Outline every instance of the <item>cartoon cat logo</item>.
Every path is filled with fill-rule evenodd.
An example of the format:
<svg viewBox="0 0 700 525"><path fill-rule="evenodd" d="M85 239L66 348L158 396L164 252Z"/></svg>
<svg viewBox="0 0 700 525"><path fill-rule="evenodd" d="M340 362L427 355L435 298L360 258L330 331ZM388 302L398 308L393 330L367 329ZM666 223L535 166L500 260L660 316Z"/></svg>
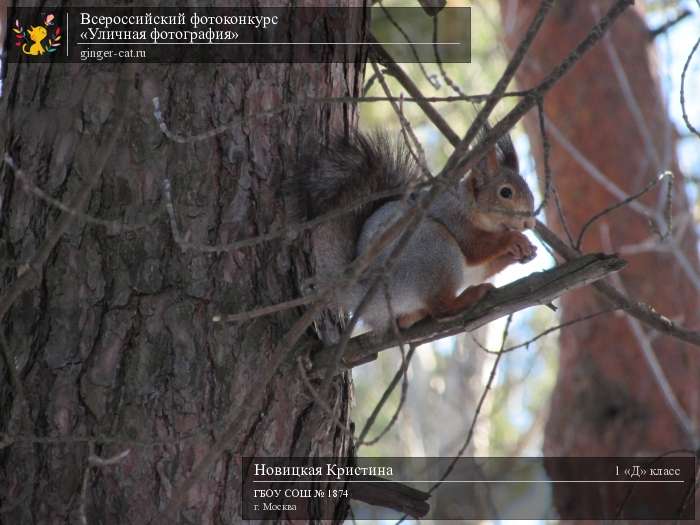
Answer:
<svg viewBox="0 0 700 525"><path fill-rule="evenodd" d="M34 56L39 56L48 53L55 52L61 44L61 29L58 25L54 27L54 14L48 14L43 21L43 25L31 26L25 30L20 24L19 20L16 20L14 30L16 38L16 46L20 48L25 55Z"/></svg>
<svg viewBox="0 0 700 525"><path fill-rule="evenodd" d="M41 55L45 53L45 50L41 42L47 37L48 33L45 27L42 26L32 27L27 31L29 38L33 43L28 51L26 42L22 47L22 51L26 54L31 55Z"/></svg>

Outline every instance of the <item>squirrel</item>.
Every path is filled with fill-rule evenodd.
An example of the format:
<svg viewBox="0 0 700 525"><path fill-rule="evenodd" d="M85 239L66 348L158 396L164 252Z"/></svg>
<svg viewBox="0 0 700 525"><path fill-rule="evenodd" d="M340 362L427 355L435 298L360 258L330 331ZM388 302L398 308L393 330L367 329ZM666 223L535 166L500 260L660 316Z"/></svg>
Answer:
<svg viewBox="0 0 700 525"><path fill-rule="evenodd" d="M510 137L505 135L455 187L445 188L431 204L402 252L397 256L385 281L362 311L360 318L370 330L384 332L393 326L392 313L399 328L404 329L427 317L439 318L456 314L481 300L494 286L484 281L512 263L530 261L536 254L536 249L521 231L535 227L533 197L527 184L519 173L517 156ZM364 201L378 194L394 193L392 197L367 202L335 219L324 222L312 231L317 277L320 282L332 283L355 258L365 253L375 240L416 203L424 189L411 192L420 181L427 182L419 166L403 143L397 143L381 132L370 134L355 132L332 142L328 150L315 161L315 167L307 171L302 181L312 218ZM338 307L346 313L355 312L373 282L372 276L362 278L348 289L337 294ZM395 239L378 254L373 267L382 267L399 241Z"/></svg>

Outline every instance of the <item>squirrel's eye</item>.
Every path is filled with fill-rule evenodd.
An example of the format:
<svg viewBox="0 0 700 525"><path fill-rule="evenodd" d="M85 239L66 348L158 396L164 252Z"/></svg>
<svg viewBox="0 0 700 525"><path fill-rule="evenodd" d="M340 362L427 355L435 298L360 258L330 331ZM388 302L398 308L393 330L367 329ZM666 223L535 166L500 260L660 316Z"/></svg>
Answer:
<svg viewBox="0 0 700 525"><path fill-rule="evenodd" d="M503 186L499 191L499 193L502 198L509 199L511 198L513 194L513 190L509 187L507 186Z"/></svg>

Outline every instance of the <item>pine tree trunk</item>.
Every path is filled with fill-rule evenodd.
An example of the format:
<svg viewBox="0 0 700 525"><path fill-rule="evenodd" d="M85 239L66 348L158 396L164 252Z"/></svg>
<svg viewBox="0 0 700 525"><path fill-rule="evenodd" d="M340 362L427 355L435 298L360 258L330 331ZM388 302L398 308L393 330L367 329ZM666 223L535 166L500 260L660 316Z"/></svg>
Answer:
<svg viewBox="0 0 700 525"><path fill-rule="evenodd" d="M606 315L570 327L562 332L559 377L553 394L544 447L547 456L613 456L654 455L677 449L692 447L652 373L626 316ZM667 168L678 174L672 127L664 108L657 79L652 65L649 33L639 10L631 9L617 20L606 40L598 44L545 98L546 115L571 145L603 175L629 195L639 191ZM688 327L697 327L700 320L700 294L679 261L684 258L698 275L697 238L691 225L679 233L677 254L652 250L637 254L623 254L630 264L620 275L627 294L651 305L660 313ZM535 85L580 41L611 2L603 1L580 2L571 0L559 3L542 29L517 76L520 87L525 89ZM575 237L587 220L597 212L620 200L594 179L568 150L550 125L552 149L550 163L567 222ZM698 349L661 334L654 335L643 325L644 338L652 347L677 399L693 421L699 417L697 394L700 381ZM615 250L657 237L650 229L646 218L626 206L604 217L587 232L583 245L584 251ZM563 322L610 307L590 288L563 296L561 312ZM511 50L517 45L540 2L521 2L504 25L515 24L505 38ZM584 511L590 503L584 496L558 484L555 494L559 508ZM528 133L535 148L539 174L543 174L541 139L535 117L527 122ZM681 217L690 210L677 176L673 204L674 217ZM549 224L563 236L553 200L546 211ZM660 200L658 188L640 200L654 209ZM622 69L630 90L626 92L620 79ZM501 0L503 14L512 2ZM614 55L618 56L621 70L616 68ZM635 107L642 122L635 118Z"/></svg>
<svg viewBox="0 0 700 525"><path fill-rule="evenodd" d="M258 246L217 253L181 248L175 241L165 208L164 179L171 181L175 219L186 241L206 246L254 236L283 226L288 219L279 185L327 134L351 128L356 124L355 106L308 104L266 114L270 110L311 97L357 96L362 88L362 56L352 64L285 64L81 65L9 65L2 102L1 144L27 179L63 203L71 203L84 188L90 188L84 213L130 225L147 222L147 227L121 229L101 226L76 217L39 267L20 266L35 258L66 214L28 191L19 175L5 165L0 176L0 298L27 271L35 274L0 321L4 359L0 359L0 431L8 436L0 453L0 522L21 524L74 523L144 524L159 513L219 435L233 406L259 385L277 343L300 314L298 309L241 323L212 323L214 315L238 312L298 297L298 281L309 274L311 248L307 240L290 243L281 238ZM241 421L229 450L188 493L179 523L233 523L240 518L241 456L344 456L350 443L310 397L294 365L280 370L250 421ZM151 98L159 96L164 120L175 134L192 135L232 122L228 131L202 141L175 143L164 136L154 116ZM339 375L328 402L341 422L349 422L350 379ZM125 121L102 174L97 168L122 110ZM128 450L129 454L109 466L89 465L88 455L108 458ZM347 20L358 41L365 38L360 20ZM318 8L320 31L325 8Z"/></svg>

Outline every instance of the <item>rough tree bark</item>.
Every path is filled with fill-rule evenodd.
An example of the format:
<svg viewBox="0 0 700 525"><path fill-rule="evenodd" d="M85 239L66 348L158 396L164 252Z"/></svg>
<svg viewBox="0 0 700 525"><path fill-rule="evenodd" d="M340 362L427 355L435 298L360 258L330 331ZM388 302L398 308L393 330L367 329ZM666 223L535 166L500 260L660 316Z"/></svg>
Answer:
<svg viewBox="0 0 700 525"><path fill-rule="evenodd" d="M299 294L297 283L311 271L309 241L290 244L282 240L220 254L180 248L174 241L164 205L163 180L170 179L177 222L187 240L208 245L249 237L283 225L286 219L279 187L314 141L306 139L317 132L319 139L357 124L354 105L301 105L265 117L265 111L310 97L357 96L361 90L363 56L354 56L355 64L137 65L125 93L118 93L118 79L129 72L127 65L71 65L10 64L4 87L0 144L30 180L58 200L68 204L95 176L99 176L84 212L133 225L160 211L149 227L118 231L75 218L42 267L26 269L37 276L0 321L5 359L0 360L0 430L6 438L0 454L0 521L11 523L76 523L85 508L88 523L143 524L155 517L213 443L231 407L256 387L277 342L300 313L293 310L245 323L212 324L212 317L291 299ZM348 441L310 397L295 367L287 366L277 375L251 421L242 421L229 450L189 492L179 518L182 523L233 523L240 515L240 456L341 456L348 452ZM66 214L26 191L20 177L5 165L0 173L0 298L18 279L18 265L31 261ZM204 141L175 145L158 128L150 98L159 95L165 120L176 133L188 135L238 121L225 133ZM338 376L328 401L340 421L349 422L350 377ZM121 107L125 113L124 127L101 175L94 171ZM88 466L89 453L106 458L129 449L131 453L111 466ZM365 28L360 19L344 21L349 40L363 40ZM318 18L309 30L324 32L329 8L318 8ZM84 437L103 436L90 444Z"/></svg>
<svg viewBox="0 0 700 525"><path fill-rule="evenodd" d="M692 447L656 382L625 316L607 315L567 328L561 335L560 370L545 435L545 455L579 456L652 455L675 449ZM612 28L607 41L601 42L545 97L546 115L576 149L605 176L629 195L638 191L667 168L678 174L672 136L651 59L649 33L638 8L623 15ZM637 299L653 305L659 312L692 328L700 323L700 296L674 255L663 252L648 252L626 257L630 264L620 275L626 291ZM611 2L602 0L583 2L569 0L560 3L543 27L517 77L521 88L532 86L583 37L595 21L595 9L603 13ZM575 237L591 215L620 200L595 181L551 133L552 151L550 162L566 218ZM700 380L696 348L660 334L651 343L676 397L694 422L700 414L697 397ZM602 219L587 234L582 248L588 252L606 249L600 225L608 227L613 248L638 243L653 235L645 218L626 207ZM605 301L589 287L561 298L563 322L607 307ZM514 16L503 24L514 29L505 35L509 48L516 46L539 1L519 1L515 10L510 0L501 0L502 12ZM697 238L691 226L679 236L679 251L698 272ZM574 494L560 484L556 493L558 508L583 509L589 504L581 494ZM543 173L541 141L534 117L527 122L528 134L536 149L539 172ZM678 177L672 207L677 218L689 210ZM613 46L632 92L627 94L622 87L610 51ZM563 235L553 202L546 213L550 224ZM641 199L648 206L657 206L659 189ZM644 126L639 125L632 110L637 104ZM645 133L653 146L645 144Z"/></svg>

